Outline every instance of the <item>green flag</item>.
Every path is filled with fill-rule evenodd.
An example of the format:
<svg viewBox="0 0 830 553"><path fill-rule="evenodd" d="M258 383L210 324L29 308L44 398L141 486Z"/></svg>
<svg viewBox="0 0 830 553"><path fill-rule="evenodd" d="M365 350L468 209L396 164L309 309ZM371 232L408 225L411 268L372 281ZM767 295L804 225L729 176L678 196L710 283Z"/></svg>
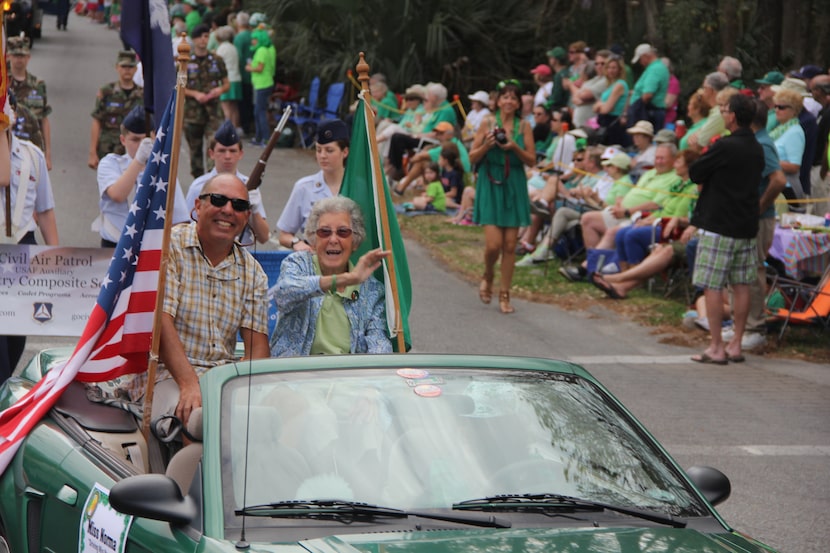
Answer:
<svg viewBox="0 0 830 553"><path fill-rule="evenodd" d="M360 94L360 100L355 114L350 143L350 149L343 183L340 194L353 200L360 206L364 216L366 227L366 237L359 248L353 255L353 262L368 251L379 247L385 250L391 250L392 254L374 274L385 286L386 294L387 327L396 351L400 351L397 340L398 329L402 330L406 349L410 349L411 341L408 320L411 304L411 284L405 248L389 191L387 187L376 143L374 117L372 110L367 110L364 94L368 96L368 91ZM389 275L393 275L396 286L392 286L393 279Z"/></svg>

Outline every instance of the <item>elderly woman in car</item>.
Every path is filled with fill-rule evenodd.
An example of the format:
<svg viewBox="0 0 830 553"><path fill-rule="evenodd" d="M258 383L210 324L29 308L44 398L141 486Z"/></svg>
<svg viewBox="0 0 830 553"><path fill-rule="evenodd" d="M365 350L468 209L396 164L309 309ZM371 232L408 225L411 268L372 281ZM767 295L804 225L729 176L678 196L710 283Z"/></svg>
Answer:
<svg viewBox="0 0 830 553"><path fill-rule="evenodd" d="M312 247L311 251L296 251L283 260L276 288L276 301L278 309L278 320L270 342L272 355L277 357L317 354L384 353L393 351L386 329L385 298L383 285L371 275L391 252L378 249L372 250L360 257L355 265L349 261L365 236L363 217L357 204L349 198L337 196L315 202L306 224L306 236Z"/></svg>

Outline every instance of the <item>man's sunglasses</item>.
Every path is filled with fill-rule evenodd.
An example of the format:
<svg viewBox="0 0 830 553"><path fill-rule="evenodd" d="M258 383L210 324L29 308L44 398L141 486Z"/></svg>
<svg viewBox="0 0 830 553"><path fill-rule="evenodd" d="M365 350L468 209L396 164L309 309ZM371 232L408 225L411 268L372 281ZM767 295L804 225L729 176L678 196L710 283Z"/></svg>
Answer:
<svg viewBox="0 0 830 553"><path fill-rule="evenodd" d="M250 210L251 205L248 200L237 198L233 199L221 194L215 193L206 193L198 196L199 200L204 200L205 198L209 198L211 203L214 207L221 208L225 206L230 201L233 211L242 212Z"/></svg>
<svg viewBox="0 0 830 553"><path fill-rule="evenodd" d="M340 227L335 230L327 227L323 227L316 230L316 235L320 238L325 239L330 237L334 233L340 238L349 238L353 233L353 229L346 227Z"/></svg>

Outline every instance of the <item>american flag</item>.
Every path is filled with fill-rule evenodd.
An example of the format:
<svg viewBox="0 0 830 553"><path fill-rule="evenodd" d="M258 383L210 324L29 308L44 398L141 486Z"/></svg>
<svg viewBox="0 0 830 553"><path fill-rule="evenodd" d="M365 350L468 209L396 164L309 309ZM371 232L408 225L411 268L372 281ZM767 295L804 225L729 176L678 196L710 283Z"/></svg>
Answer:
<svg viewBox="0 0 830 553"><path fill-rule="evenodd" d="M142 372L147 369L159 275L162 239L165 219L175 100L175 91L164 112L151 155L130 208L129 214L95 305L74 352L67 361L51 370L21 399L0 414L0 473L6 469L26 435L51 408L71 381L98 382L126 374Z"/></svg>

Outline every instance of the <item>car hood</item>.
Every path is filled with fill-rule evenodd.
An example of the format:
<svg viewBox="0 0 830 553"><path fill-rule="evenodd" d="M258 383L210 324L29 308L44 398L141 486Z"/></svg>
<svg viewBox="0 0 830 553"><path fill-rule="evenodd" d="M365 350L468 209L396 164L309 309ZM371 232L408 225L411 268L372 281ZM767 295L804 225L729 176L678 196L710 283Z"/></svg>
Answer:
<svg viewBox="0 0 830 553"><path fill-rule="evenodd" d="M452 553L484 551L497 552L548 553L552 551L567 551L571 553L618 553L652 551L664 553L768 553L772 551L759 543L735 533L708 534L688 529L635 528L625 529L534 529L525 529L415 532L410 533L366 534L335 536L301 542L310 553Z"/></svg>

